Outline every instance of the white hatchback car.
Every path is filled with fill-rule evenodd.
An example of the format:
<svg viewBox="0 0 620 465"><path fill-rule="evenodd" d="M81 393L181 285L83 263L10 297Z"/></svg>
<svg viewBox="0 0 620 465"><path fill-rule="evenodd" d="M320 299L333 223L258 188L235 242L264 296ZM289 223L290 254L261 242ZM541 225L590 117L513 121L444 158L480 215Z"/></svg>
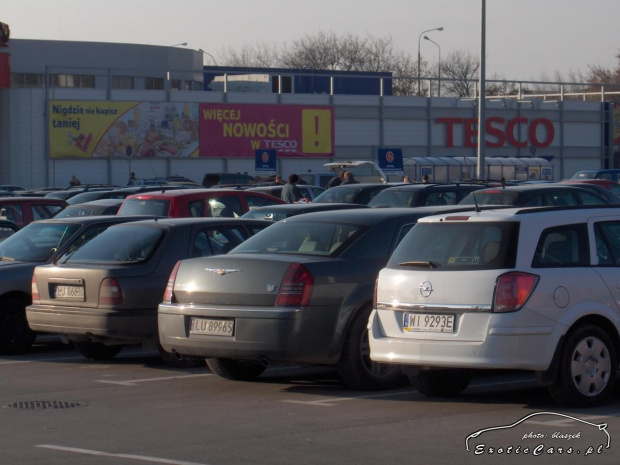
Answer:
<svg viewBox="0 0 620 465"><path fill-rule="evenodd" d="M617 372L620 344L620 207L553 207L530 209L517 208L440 215L421 219L402 241L378 277L374 307L369 320L370 357L373 361L401 364L414 387L428 396L456 396L469 385L473 369L509 369L532 370L558 403L569 406L589 406L604 400L612 391Z"/></svg>

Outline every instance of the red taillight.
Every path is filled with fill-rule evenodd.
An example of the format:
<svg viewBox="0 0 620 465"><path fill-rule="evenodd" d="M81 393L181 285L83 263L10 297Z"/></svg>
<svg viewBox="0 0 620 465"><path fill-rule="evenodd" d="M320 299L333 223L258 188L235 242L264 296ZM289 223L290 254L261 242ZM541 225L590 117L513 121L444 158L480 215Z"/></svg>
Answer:
<svg viewBox="0 0 620 465"><path fill-rule="evenodd" d="M494 312L511 312L519 310L525 303L534 289L538 280L538 276L531 274L519 272L510 272L499 277L497 281L496 285L493 309Z"/></svg>
<svg viewBox="0 0 620 465"><path fill-rule="evenodd" d="M33 304L36 301L40 301L40 296L39 294L37 282L35 277L33 273L31 284L31 291Z"/></svg>
<svg viewBox="0 0 620 465"><path fill-rule="evenodd" d="M163 297L163 303L172 304L170 303L176 302L173 291L174 285L176 278L181 262L179 260L175 265L170 275Z"/></svg>
<svg viewBox="0 0 620 465"><path fill-rule="evenodd" d="M281 284L275 305L278 306L305 306L309 305L314 283L314 277L302 264L292 263L288 269Z"/></svg>
<svg viewBox="0 0 620 465"><path fill-rule="evenodd" d="M99 294L99 305L118 305L122 304L123 300L122 290L120 284L116 278L105 278L101 284Z"/></svg>

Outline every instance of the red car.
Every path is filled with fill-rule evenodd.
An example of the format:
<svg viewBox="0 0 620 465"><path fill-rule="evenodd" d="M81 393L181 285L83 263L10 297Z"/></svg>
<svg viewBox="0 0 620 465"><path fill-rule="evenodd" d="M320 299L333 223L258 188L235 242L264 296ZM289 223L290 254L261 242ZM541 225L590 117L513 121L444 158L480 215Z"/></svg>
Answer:
<svg viewBox="0 0 620 465"><path fill-rule="evenodd" d="M118 215L144 215L174 217L238 217L255 208L259 207L287 203L282 200L266 194L237 189L180 189L162 192L153 192L131 195L126 198L120 208Z"/></svg>
<svg viewBox="0 0 620 465"><path fill-rule="evenodd" d="M51 217L68 205L65 200L43 197L6 197L0 199L0 219L9 220L22 227L36 220L46 219Z"/></svg>

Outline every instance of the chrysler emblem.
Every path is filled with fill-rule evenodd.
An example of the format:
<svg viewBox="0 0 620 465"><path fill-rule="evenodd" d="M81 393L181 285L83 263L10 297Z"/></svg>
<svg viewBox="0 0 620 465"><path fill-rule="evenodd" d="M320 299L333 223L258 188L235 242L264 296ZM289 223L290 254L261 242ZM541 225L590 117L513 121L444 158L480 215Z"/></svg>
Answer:
<svg viewBox="0 0 620 465"><path fill-rule="evenodd" d="M205 270L219 275L223 275L240 271L243 271L240 269L232 269L214 268L205 268Z"/></svg>
<svg viewBox="0 0 620 465"><path fill-rule="evenodd" d="M266 290L269 292L274 292L277 288L278 286L275 284L267 284L266 286Z"/></svg>
<svg viewBox="0 0 620 465"><path fill-rule="evenodd" d="M419 286L420 294L425 298L430 296L433 291L432 285L429 281L425 281Z"/></svg>

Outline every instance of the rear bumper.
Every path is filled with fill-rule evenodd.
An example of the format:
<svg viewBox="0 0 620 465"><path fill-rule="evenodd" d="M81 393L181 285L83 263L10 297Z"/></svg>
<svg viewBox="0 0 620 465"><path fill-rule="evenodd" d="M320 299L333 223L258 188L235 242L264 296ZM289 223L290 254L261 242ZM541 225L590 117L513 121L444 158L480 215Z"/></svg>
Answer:
<svg viewBox="0 0 620 465"><path fill-rule="evenodd" d="M387 337L383 332L377 310L373 310L369 319L369 339L371 352L370 356L373 361L427 367L486 369L518 369L538 371L545 371L550 365L557 345L566 329L562 325L503 328L489 328L483 340L479 341L465 341L441 339L429 337L425 339L417 337Z"/></svg>
<svg viewBox="0 0 620 465"><path fill-rule="evenodd" d="M188 306L160 304L158 312L158 323L160 343L166 351L207 358L223 358L288 362L333 364L338 361L340 353L338 341L335 337L336 311L330 307L292 308L238 308L222 309L198 306ZM189 334L191 317L227 319L234 321L234 331L232 336L218 336Z"/></svg>
<svg viewBox="0 0 620 465"><path fill-rule="evenodd" d="M123 309L119 310L35 305L27 306L26 313L28 323L32 330L42 332L66 335L72 340L86 340L109 339L138 343L152 340L157 337L157 314L155 309Z"/></svg>

